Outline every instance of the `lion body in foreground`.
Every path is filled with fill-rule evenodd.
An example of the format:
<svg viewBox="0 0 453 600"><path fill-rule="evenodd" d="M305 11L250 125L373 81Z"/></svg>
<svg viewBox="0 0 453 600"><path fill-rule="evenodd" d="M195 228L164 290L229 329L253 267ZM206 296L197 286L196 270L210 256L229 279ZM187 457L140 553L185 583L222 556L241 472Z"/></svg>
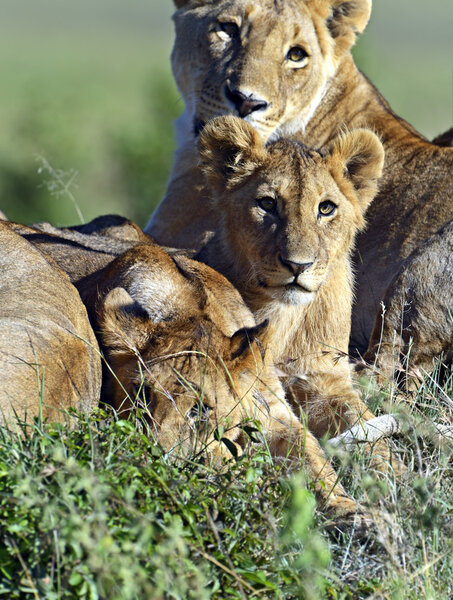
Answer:
<svg viewBox="0 0 453 600"><path fill-rule="evenodd" d="M383 148L377 137L368 130L357 130L341 136L320 152L311 150L296 142L283 139L266 144L252 126L236 117L219 117L207 124L200 137L200 165L208 181L212 202L219 219L218 231L196 257L223 273L237 288L258 320L266 319L270 322L264 339L273 362L289 376L289 387L296 405L303 408L309 430L318 437L337 434L361 419L367 420L373 417L352 386L347 354L352 297L352 276L349 258L355 234L365 225L364 214L376 191L384 159Z"/></svg>
<svg viewBox="0 0 453 600"><path fill-rule="evenodd" d="M216 432L240 453L244 442L243 426L258 422L272 454L298 462L302 459L315 483L315 489L320 500L332 512L353 515L359 510L354 500L348 496L315 437L303 426L287 402L280 382L256 337L264 335L265 326L257 326L252 313L230 282L208 266L192 259L185 253L167 251L157 245L133 223L119 217L107 216L77 228L58 229L47 224L30 227L8 222L8 229L18 233L66 270L82 297L110 368L104 368L102 399L116 409L120 415L134 415L137 408L162 446L176 457L206 448L217 461L228 448Z"/></svg>
<svg viewBox="0 0 453 600"><path fill-rule="evenodd" d="M371 0L299 0L250 2L246 0L176 0L175 26L176 35L172 58L173 73L185 103L185 111L176 124L178 146L166 196L150 220L147 230L158 243L200 248L217 231L218 217L208 200L208 192L197 164L196 140L205 122L215 116L229 114L242 116L268 141L291 135L311 147L320 147L328 143L344 128L368 127L378 134L384 145L386 159L378 193L367 214L368 228L359 235L355 257L356 299L353 309L350 347L355 351L365 352L383 296L401 295L401 291L388 289L413 251L453 219L453 148L432 144L394 113L385 100L354 64L350 51L357 35L364 30L371 12ZM435 290L439 283L426 272L423 285ZM436 344L430 349L428 344L425 353L434 353ZM449 323L444 323L449 337L451 329Z"/></svg>
<svg viewBox="0 0 453 600"><path fill-rule="evenodd" d="M0 264L2 275L0 286L0 422L18 430L33 424L33 418L40 417L44 420L64 422L70 419L70 408L88 412L98 405L101 383L101 363L97 342L89 322L86 310L77 292L65 273L56 266L55 262L13 231L8 223L0 223Z"/></svg>

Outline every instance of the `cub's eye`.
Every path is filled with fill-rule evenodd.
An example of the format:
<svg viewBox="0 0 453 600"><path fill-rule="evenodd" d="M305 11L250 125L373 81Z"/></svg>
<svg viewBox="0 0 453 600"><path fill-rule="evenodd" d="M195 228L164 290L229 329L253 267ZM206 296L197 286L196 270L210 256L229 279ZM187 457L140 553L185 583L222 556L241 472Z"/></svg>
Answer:
<svg viewBox="0 0 453 600"><path fill-rule="evenodd" d="M308 53L302 48L297 46L292 48L288 51L288 52L286 56L287 60L297 63L301 63L306 61L307 58L308 60Z"/></svg>
<svg viewBox="0 0 453 600"><path fill-rule="evenodd" d="M332 201L328 200L321 202L318 207L318 215L321 216L329 216L333 215L337 207Z"/></svg>
<svg viewBox="0 0 453 600"><path fill-rule="evenodd" d="M257 203L260 208L266 212L271 213L275 211L277 204L276 200L274 198L270 197L263 197L257 199Z"/></svg>
<svg viewBox="0 0 453 600"><path fill-rule="evenodd" d="M218 30L220 34L221 32L223 38L227 37L232 39L237 37L239 34L239 28L237 24L233 22L222 22L218 24Z"/></svg>

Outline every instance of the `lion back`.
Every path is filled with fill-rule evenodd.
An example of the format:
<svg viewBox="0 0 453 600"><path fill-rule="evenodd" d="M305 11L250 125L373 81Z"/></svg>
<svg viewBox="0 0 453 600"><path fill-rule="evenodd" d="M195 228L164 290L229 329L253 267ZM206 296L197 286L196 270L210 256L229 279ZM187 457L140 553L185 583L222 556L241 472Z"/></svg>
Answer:
<svg viewBox="0 0 453 600"><path fill-rule="evenodd" d="M0 369L2 376L0 383L0 422L15 426L15 414L21 420L29 422L39 415L53 421L64 421L70 408L88 411L96 405L100 395L101 367L98 346L84 307L77 292L65 274L56 267L52 261L4 224L0 224L0 263L2 274L0 286Z"/></svg>

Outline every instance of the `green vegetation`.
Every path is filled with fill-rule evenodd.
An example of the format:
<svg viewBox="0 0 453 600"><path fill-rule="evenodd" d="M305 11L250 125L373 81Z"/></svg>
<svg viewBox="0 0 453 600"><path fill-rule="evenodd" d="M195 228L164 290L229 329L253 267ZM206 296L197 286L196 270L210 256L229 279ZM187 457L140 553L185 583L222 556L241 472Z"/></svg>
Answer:
<svg viewBox="0 0 453 600"><path fill-rule="evenodd" d="M69 598L121 600L213 598L328 599L447 600L453 596L453 480L451 446L433 442L433 422L452 423L453 373L440 385L434 377L412 394L366 387L367 401L378 411L398 411L407 423L405 432L392 442L395 455L403 458L409 472L401 477L377 477L360 451L335 459L353 496L372 508L377 528L364 536L327 534L328 520L313 508L313 497L301 474L290 475L255 444L222 473L195 460L177 465L133 425L106 413L77 418L73 431L38 423L21 438L5 430L0 432L0 598L49 600ZM163 194L170 169L173 144L172 121L183 109L172 79L168 59L171 45L170 0L79 0L70 3L59 0L3 0L0 24L0 207L11 219L29 223L48 219L56 225L74 224L101 214L117 211L143 224ZM430 138L451 126L453 103L451 92L451 31L444 0L430 2L381 0L374 3L372 21L355 52L361 66L397 110Z"/></svg>
<svg viewBox="0 0 453 600"><path fill-rule="evenodd" d="M236 461L223 474L192 460L178 466L130 422L117 420L100 413L97 418L81 419L73 432L38 425L22 440L4 432L0 445L0 596L12 600L18 598L106 598L114 600L174 598L187 599L270 597L285 598L308 594L314 599L323 583L319 572L329 561L327 545L312 527L313 496L301 487L301 479L287 479L280 468L275 469L267 453L262 450Z"/></svg>
<svg viewBox="0 0 453 600"><path fill-rule="evenodd" d="M165 3L157 11L154 3L147 0L134 0L126 6L122 0L98 0L94 3L84 0L73 3L45 0L36 3L29 0L7 0L3 3L0 24L0 117L3 127L0 142L0 207L11 219L27 223L48 220L57 225L71 225L79 222L79 216L72 203L49 192L46 172L38 173L40 155L56 170L63 171L66 180L75 175L72 189L85 221L106 213L123 213L144 226L153 208L163 196L171 165L173 146L173 121L183 109L170 72L169 57L171 46L171 2Z"/></svg>
<svg viewBox="0 0 453 600"><path fill-rule="evenodd" d="M274 464L266 450L252 441L243 456L232 460L221 472L193 457L177 464L135 425L102 411L90 417L76 417L73 430L37 422L20 437L4 430L0 433L0 599L116 599L120 600L213 598L218 600L250 598L355 600L369 598L448 600L453 595L453 480L451 445L434 443L434 422L448 423L452 412L453 372L442 386L432 377L410 397L395 391L379 390L365 380L363 388L369 402L377 408L398 412L405 423L404 433L392 442L394 456L402 457L409 471L399 477L375 475L361 451L337 455L336 461L349 491L370 509L376 526L364 535L325 533L331 524L322 513L314 513L315 501L301 473L288 474L284 464Z"/></svg>

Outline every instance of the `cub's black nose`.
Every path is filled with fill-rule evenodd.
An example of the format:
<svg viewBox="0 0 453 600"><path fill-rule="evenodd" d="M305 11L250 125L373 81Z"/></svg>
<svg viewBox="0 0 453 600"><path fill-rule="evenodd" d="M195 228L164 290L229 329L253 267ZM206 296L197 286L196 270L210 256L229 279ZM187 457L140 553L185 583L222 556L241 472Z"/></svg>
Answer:
<svg viewBox="0 0 453 600"><path fill-rule="evenodd" d="M296 262L285 259L280 255L279 258L280 263L288 269L297 277L297 276L306 271L313 265L313 262L301 263Z"/></svg>

